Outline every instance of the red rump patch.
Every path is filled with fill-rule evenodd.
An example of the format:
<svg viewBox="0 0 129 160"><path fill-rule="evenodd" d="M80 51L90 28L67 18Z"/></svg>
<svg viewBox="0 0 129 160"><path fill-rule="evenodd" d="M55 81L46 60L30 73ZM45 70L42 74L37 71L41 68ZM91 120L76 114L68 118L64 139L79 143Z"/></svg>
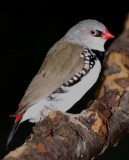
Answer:
<svg viewBox="0 0 129 160"><path fill-rule="evenodd" d="M22 114L18 114L15 119L15 123L19 121L19 118L20 120L23 114L21 113ZM20 102L19 105L18 109L22 108L22 104Z"/></svg>

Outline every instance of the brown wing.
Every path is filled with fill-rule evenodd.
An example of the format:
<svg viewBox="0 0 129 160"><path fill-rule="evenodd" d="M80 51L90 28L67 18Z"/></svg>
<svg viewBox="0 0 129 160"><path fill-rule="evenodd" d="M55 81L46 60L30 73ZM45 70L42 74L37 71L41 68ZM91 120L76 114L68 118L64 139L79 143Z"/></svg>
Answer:
<svg viewBox="0 0 129 160"><path fill-rule="evenodd" d="M56 43L48 52L46 57L41 67L36 75L31 82L27 89L23 98L21 102L23 106L29 107L35 103L39 100L44 99L49 96L52 92L59 88L62 84L66 82L84 67L84 63L83 59L80 58L80 54L82 53L83 49L83 47L68 42L63 39L62 39Z"/></svg>

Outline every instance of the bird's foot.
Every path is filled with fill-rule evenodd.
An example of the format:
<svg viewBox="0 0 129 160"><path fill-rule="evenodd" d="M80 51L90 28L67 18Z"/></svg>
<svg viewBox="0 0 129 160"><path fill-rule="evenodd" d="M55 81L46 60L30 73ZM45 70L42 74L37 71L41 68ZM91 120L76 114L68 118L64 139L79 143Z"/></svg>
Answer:
<svg viewBox="0 0 129 160"><path fill-rule="evenodd" d="M47 116L49 116L47 115L51 112L60 111L58 110L54 107L53 106L47 107L49 106L44 106L44 107L41 112L41 117L42 115L43 119Z"/></svg>
<svg viewBox="0 0 129 160"><path fill-rule="evenodd" d="M64 114L69 116L71 118L68 120L76 125L80 125L82 128L87 129L87 127L80 122L78 118L78 114L64 113Z"/></svg>

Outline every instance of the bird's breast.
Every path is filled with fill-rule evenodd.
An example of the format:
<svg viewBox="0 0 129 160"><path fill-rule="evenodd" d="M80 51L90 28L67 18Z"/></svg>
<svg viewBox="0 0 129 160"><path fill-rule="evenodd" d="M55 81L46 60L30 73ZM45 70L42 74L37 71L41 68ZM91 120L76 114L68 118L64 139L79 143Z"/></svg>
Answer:
<svg viewBox="0 0 129 160"><path fill-rule="evenodd" d="M65 92L60 93L60 92L53 93L52 98L50 102L52 106L56 107L57 109L63 111L61 112L65 112L71 108L76 102L80 100L85 93L92 87L97 80L99 76L101 69L101 64L99 60L97 59L96 58L95 63L92 69L90 69L90 70L87 74L83 76L81 80L72 86L62 86L65 87L61 89L65 91Z"/></svg>

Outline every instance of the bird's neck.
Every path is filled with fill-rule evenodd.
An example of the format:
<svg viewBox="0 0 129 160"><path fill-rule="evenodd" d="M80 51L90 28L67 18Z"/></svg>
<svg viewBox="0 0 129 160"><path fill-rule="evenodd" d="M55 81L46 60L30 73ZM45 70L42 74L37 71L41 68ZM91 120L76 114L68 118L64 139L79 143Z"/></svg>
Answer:
<svg viewBox="0 0 129 160"><path fill-rule="evenodd" d="M104 55L105 57L105 52L97 51L99 50L89 49L89 53L90 52L94 53L99 60L101 64L102 65L103 65Z"/></svg>

